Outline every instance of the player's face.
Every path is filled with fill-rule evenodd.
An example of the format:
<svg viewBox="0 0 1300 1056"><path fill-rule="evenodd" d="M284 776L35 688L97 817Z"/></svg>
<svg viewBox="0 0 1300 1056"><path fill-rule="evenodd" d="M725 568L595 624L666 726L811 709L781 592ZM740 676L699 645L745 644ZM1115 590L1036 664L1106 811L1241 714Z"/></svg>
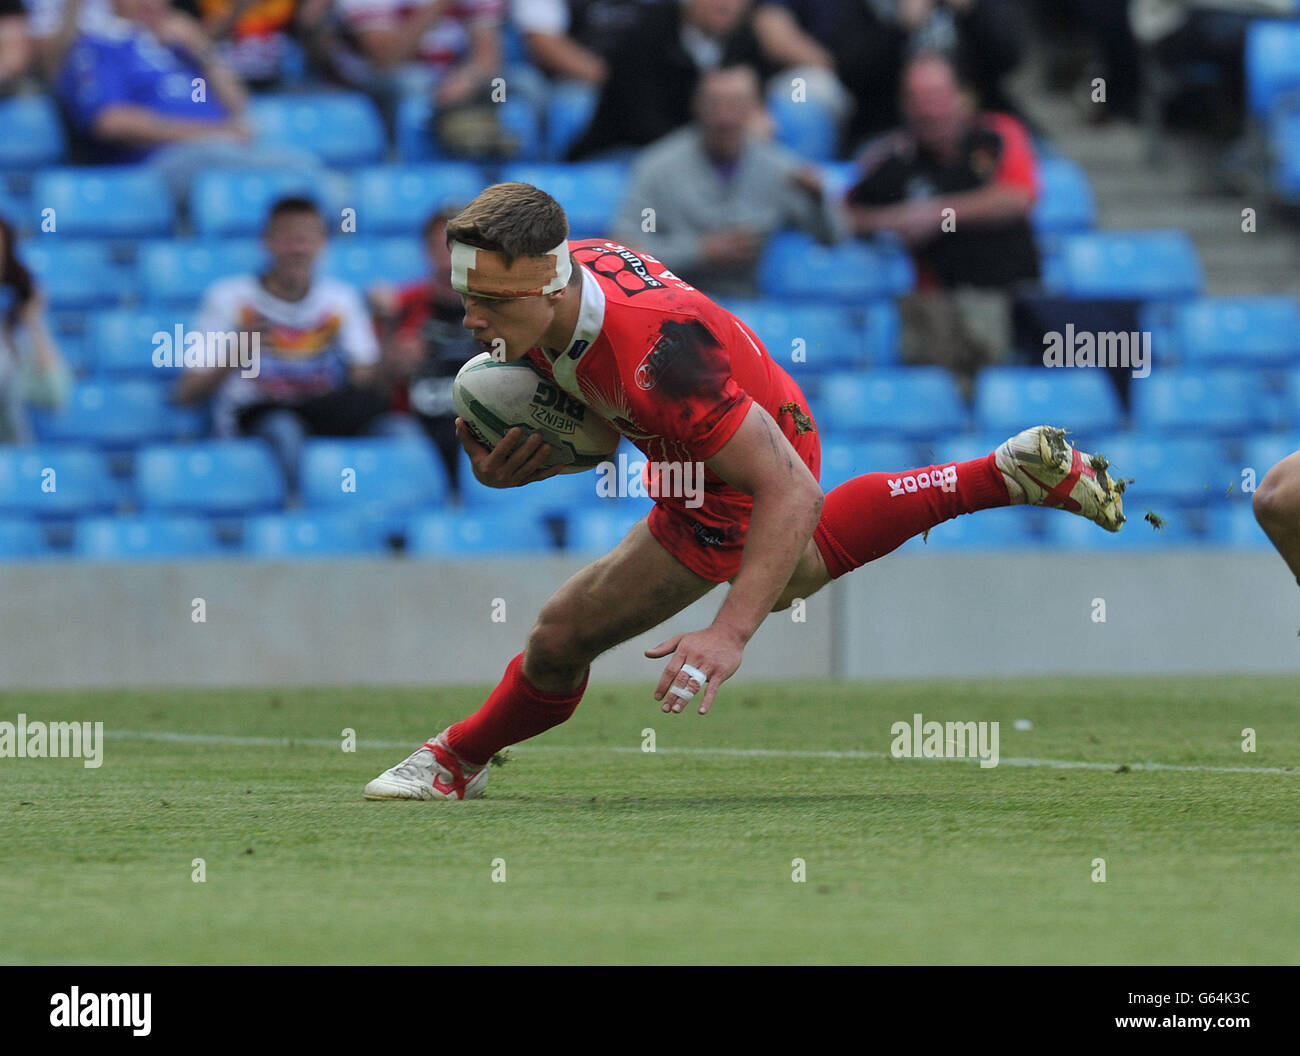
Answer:
<svg viewBox="0 0 1300 1056"><path fill-rule="evenodd" d="M461 294L465 312L462 325L474 336L482 351L491 352L507 361L516 360L541 341L542 336L554 318L554 311L548 296L540 296L506 299L484 298ZM500 342L504 342L504 355L500 351Z"/></svg>

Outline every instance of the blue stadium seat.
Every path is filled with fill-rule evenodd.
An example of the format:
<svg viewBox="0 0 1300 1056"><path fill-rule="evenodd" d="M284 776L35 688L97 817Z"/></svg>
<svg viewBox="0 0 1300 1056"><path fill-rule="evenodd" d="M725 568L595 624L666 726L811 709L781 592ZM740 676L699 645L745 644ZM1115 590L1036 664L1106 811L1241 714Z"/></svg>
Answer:
<svg viewBox="0 0 1300 1056"><path fill-rule="evenodd" d="M574 474L563 474L519 488L503 489L488 488L475 481L467 454L459 452L460 464L461 500L465 509L475 513L514 512L524 518L562 517L574 510L602 509L616 503L615 499L597 496L598 470ZM628 454L629 460L644 460L644 456L632 449ZM614 461L615 471L618 467L616 454Z"/></svg>
<svg viewBox="0 0 1300 1056"><path fill-rule="evenodd" d="M1257 430L1270 424L1264 391L1258 374L1252 371L1223 368L1203 370L1184 369L1159 371L1133 384L1132 404L1134 427L1144 431L1241 433Z"/></svg>
<svg viewBox="0 0 1300 1056"><path fill-rule="evenodd" d="M1096 202L1085 170L1076 162L1063 158L1049 158L1039 161L1040 195L1031 215L1031 221L1035 230L1041 233L1079 232L1091 230L1096 222Z"/></svg>
<svg viewBox="0 0 1300 1056"><path fill-rule="evenodd" d="M1044 261L1043 285L1050 291L1077 298L1150 300L1188 298L1199 295L1205 282L1196 247L1184 231L1132 231L1061 234L1055 238L1056 251Z"/></svg>
<svg viewBox="0 0 1300 1056"><path fill-rule="evenodd" d="M379 525L371 519L338 513L295 512L287 514L262 514L244 520L243 552L251 557L266 559L312 558L384 553L387 548Z"/></svg>
<svg viewBox="0 0 1300 1056"><path fill-rule="evenodd" d="M571 513L567 519L565 546L566 551L588 554L608 553L625 537L635 524L648 514L645 509L624 509L605 511L585 508Z"/></svg>
<svg viewBox="0 0 1300 1056"><path fill-rule="evenodd" d="M826 492L856 477L869 473L897 471L919 467L918 454L914 445L899 440L882 438L863 440L823 431L821 438L821 464L820 483Z"/></svg>
<svg viewBox="0 0 1300 1056"><path fill-rule="evenodd" d="M1184 548L1198 545L1188 514L1180 509L1155 509L1156 513L1164 518L1164 526L1158 529L1144 520L1146 508L1133 503L1126 503L1127 522L1118 533L1110 533L1084 518L1061 511L1048 511L1057 514L1045 522L1045 541L1049 546L1078 550L1103 550L1108 552L1149 551Z"/></svg>
<svg viewBox="0 0 1300 1056"><path fill-rule="evenodd" d="M1274 159L1274 186L1279 196L1289 204L1300 203L1300 101L1289 105L1276 107L1270 121L1270 141Z"/></svg>
<svg viewBox="0 0 1300 1056"><path fill-rule="evenodd" d="M920 438L943 435L964 430L967 414L952 376L942 367L913 367L909 368L887 368L867 373L836 373L825 378L820 390L818 421L829 431L851 431L855 433L879 433Z"/></svg>
<svg viewBox="0 0 1300 1056"><path fill-rule="evenodd" d="M29 196L15 194L0 181L0 216L21 235L26 235L35 231L39 224L39 218Z"/></svg>
<svg viewBox="0 0 1300 1056"><path fill-rule="evenodd" d="M215 556L219 551L212 524L203 518L159 515L143 515L128 517L90 517L79 520L74 529L73 550L78 557L93 560L176 560Z"/></svg>
<svg viewBox="0 0 1300 1056"><path fill-rule="evenodd" d="M1300 369L1293 369L1287 373L1286 389L1284 395L1281 416L1286 425L1290 427L1300 427Z"/></svg>
<svg viewBox="0 0 1300 1056"><path fill-rule="evenodd" d="M324 212L328 232L340 232L341 208L356 205L349 192L349 181L341 175L282 171L217 170L201 172L192 184L189 202L191 220L198 235L205 238L260 235L264 229L270 208L279 199L292 196L305 197L315 202Z"/></svg>
<svg viewBox="0 0 1300 1056"><path fill-rule="evenodd" d="M169 312L153 309L108 309L97 312L89 321L88 355L83 365L90 374L101 376L147 378L157 381L166 376L153 363L155 348L154 334L164 333L174 336L176 324L185 326L189 313Z"/></svg>
<svg viewBox="0 0 1300 1056"><path fill-rule="evenodd" d="M5 562L20 558L28 558L46 555L49 549L44 531L39 522L35 520L22 518L2 517L0 521L0 562Z"/></svg>
<svg viewBox="0 0 1300 1056"><path fill-rule="evenodd" d="M505 166L501 178L503 182L517 181L531 184L549 193L564 208L570 224L570 238L606 237L622 197L628 174L628 165L618 161L593 161L568 164L546 163L519 163Z"/></svg>
<svg viewBox="0 0 1300 1056"><path fill-rule="evenodd" d="M985 457L1007 439L1010 433L1000 432L998 433L978 433L940 438L928 445L923 445L920 454L922 464L945 465L949 463L960 463Z"/></svg>
<svg viewBox="0 0 1300 1056"><path fill-rule="evenodd" d="M19 255L38 278L51 310L82 310L108 306L117 303L125 291L124 284L131 276L114 266L107 248L99 242L67 240L51 237L46 240L28 239L20 246Z"/></svg>
<svg viewBox="0 0 1300 1056"><path fill-rule="evenodd" d="M398 103L396 118L395 138L399 157L405 163L427 162L439 156L432 139L432 132L429 125L432 113L430 101L420 96L403 96Z"/></svg>
<svg viewBox="0 0 1300 1056"><path fill-rule="evenodd" d="M1262 481L1267 471L1283 459L1300 450L1300 431L1289 433L1262 433L1249 436L1244 444L1242 467L1254 469L1256 483Z"/></svg>
<svg viewBox="0 0 1300 1056"><path fill-rule="evenodd" d="M173 406L170 400L170 386L151 381L82 381L75 385L65 406L56 412L36 411L32 414L33 428L39 440L53 442L82 442L105 448L124 448L155 440L195 438L203 434L206 423L204 414L198 409Z"/></svg>
<svg viewBox="0 0 1300 1056"><path fill-rule="evenodd" d="M944 522L931 529L925 541L926 548L941 550L1021 550L1040 544L1039 537L1034 533L1031 518L1025 515L1030 512L1022 508L994 508L960 516ZM1098 527L1090 525L1095 531L1102 532Z"/></svg>
<svg viewBox="0 0 1300 1056"><path fill-rule="evenodd" d="M173 307L184 311L188 323L209 286L218 279L257 271L265 265L266 255L263 246L255 239L197 241L181 240L148 243L141 247L138 265L144 301L162 310Z"/></svg>
<svg viewBox="0 0 1300 1056"><path fill-rule="evenodd" d="M1166 362L1166 353L1171 353L1180 362L1192 366L1231 366L1253 364L1264 366L1285 366L1300 360L1300 303L1293 296L1269 296L1209 297L1179 304L1158 305L1144 312L1142 326L1160 335L1158 354Z"/></svg>
<svg viewBox="0 0 1300 1056"><path fill-rule="evenodd" d="M1272 544L1259 525L1248 501L1240 500L1208 511L1206 525L1206 539L1213 543L1242 549L1272 549Z"/></svg>
<svg viewBox="0 0 1300 1056"><path fill-rule="evenodd" d="M1260 20L1251 21L1247 30L1245 53L1245 66L1248 104L1251 114L1263 118L1280 99L1300 92L1300 22L1283 20Z"/></svg>
<svg viewBox="0 0 1300 1056"><path fill-rule="evenodd" d="M1135 434L1099 439L1094 448L1109 460L1113 477L1134 480L1125 492L1125 510L1130 522L1140 521L1148 506L1154 506L1159 514L1161 504L1200 505L1218 505L1241 485L1240 468L1228 460L1221 442L1204 436L1168 437Z"/></svg>
<svg viewBox="0 0 1300 1056"><path fill-rule="evenodd" d="M901 358L902 328L898 309L892 301L878 301L867 304L863 309L863 327L867 364L873 367L898 366Z"/></svg>
<svg viewBox="0 0 1300 1056"><path fill-rule="evenodd" d="M64 517L113 509L115 493L108 464L103 455L80 447L56 445L40 445L26 448L0 448L0 515Z"/></svg>
<svg viewBox="0 0 1300 1056"><path fill-rule="evenodd" d="M827 106L813 99L794 100L789 82L782 81L780 87L768 93L767 104L775 126L775 140L806 160L816 162L828 161L834 158L838 148L838 134L834 115Z"/></svg>
<svg viewBox="0 0 1300 1056"><path fill-rule="evenodd" d="M249 119L261 141L279 146L291 146L313 152L325 165L343 168L380 161L385 148L385 134L380 116L373 102L366 95L344 92L322 92L299 96L293 95L255 96L249 106Z"/></svg>
<svg viewBox="0 0 1300 1056"><path fill-rule="evenodd" d="M360 170L354 174L357 202L357 234L363 236L394 233L410 238L417 235L421 224L434 212L445 207L468 204L489 182L480 166L471 162L445 161L417 165L381 166Z"/></svg>
<svg viewBox="0 0 1300 1056"><path fill-rule="evenodd" d="M285 489L283 478L268 446L256 440L220 440L178 445L148 445L139 450L136 460L136 486L141 507L146 510L165 510L215 515L240 515L277 508L284 503Z"/></svg>
<svg viewBox="0 0 1300 1056"><path fill-rule="evenodd" d="M563 81L556 84L551 91L546 117L545 140L546 158L555 161L562 161L573 143L585 132L595 111L599 96L597 89L584 83L573 81Z"/></svg>
<svg viewBox="0 0 1300 1056"><path fill-rule="evenodd" d="M516 159L521 162L538 160L542 157L543 147L542 127L538 115L530 102L510 95L498 108L501 127L516 138L518 145Z"/></svg>
<svg viewBox="0 0 1300 1056"><path fill-rule="evenodd" d="M809 236L795 232L782 232L770 239L762 254L759 265L759 284L765 296L856 304L876 298L895 297L911 291L915 281L914 270L909 256L897 244L852 242L831 246L820 245Z"/></svg>
<svg viewBox="0 0 1300 1056"><path fill-rule="evenodd" d="M135 238L168 235L176 219L173 200L161 178L151 170L144 168L114 168L51 169L38 175L33 186L33 200L45 208L54 208L58 233L62 236Z"/></svg>
<svg viewBox="0 0 1300 1056"><path fill-rule="evenodd" d="M428 275L430 267L424 248L418 237L363 238L339 235L328 244L320 260L320 272L362 288L377 282L404 284Z"/></svg>
<svg viewBox="0 0 1300 1056"><path fill-rule="evenodd" d="M447 501L448 485L443 462L429 444L381 438L323 439L308 440L304 448L301 471L303 497L307 507L351 512L358 516L374 516L414 512L439 507ZM352 470L355 477L355 490L344 490L353 479L345 470Z"/></svg>
<svg viewBox="0 0 1300 1056"><path fill-rule="evenodd" d="M1041 367L986 367L977 375L974 400L975 423L977 428L1010 435L1036 424L1054 424L1081 431L1118 429L1121 425L1122 413L1114 385L1103 371L1085 369L1049 369Z"/></svg>
<svg viewBox="0 0 1300 1056"><path fill-rule="evenodd" d="M773 301L755 301L727 306L755 332L772 358L786 370L796 374L867 365L868 359L862 328L856 325L850 309L835 305L791 305ZM803 362L794 362L792 357L797 347L795 341L802 341ZM892 314L896 323L897 314L891 303L877 306ZM877 322L878 329L888 329Z"/></svg>
<svg viewBox="0 0 1300 1056"><path fill-rule="evenodd" d="M425 514L412 518L407 537L407 551L415 556L438 558L532 555L551 549L550 539L543 526L536 518L509 513L471 513L455 511Z"/></svg>
<svg viewBox="0 0 1300 1056"><path fill-rule="evenodd" d="M32 168L55 164L63 159L66 148L66 138L62 122L54 102L46 95L24 94L0 101L0 128L5 132L0 138L0 169Z"/></svg>

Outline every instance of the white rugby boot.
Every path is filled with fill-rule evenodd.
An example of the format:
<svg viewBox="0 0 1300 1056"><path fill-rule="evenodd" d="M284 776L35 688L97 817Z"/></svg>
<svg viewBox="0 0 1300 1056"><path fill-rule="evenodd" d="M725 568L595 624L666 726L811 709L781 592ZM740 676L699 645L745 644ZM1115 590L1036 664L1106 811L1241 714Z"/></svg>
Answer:
<svg viewBox="0 0 1300 1056"><path fill-rule="evenodd" d="M371 800L404 799L426 800L441 799L461 800L481 797L487 782L489 765L474 767L460 759L447 745L444 731L418 749L402 762L386 771L365 786L364 797Z"/></svg>
<svg viewBox="0 0 1300 1056"><path fill-rule="evenodd" d="M995 462L1007 483L1013 502L1060 508L1087 518L1110 532L1118 532L1125 521L1121 497L1127 482L1113 479L1108 472L1109 462L1101 455L1092 455L1074 448L1067 440L1064 429L1048 426L1036 426L1013 436L996 449Z"/></svg>

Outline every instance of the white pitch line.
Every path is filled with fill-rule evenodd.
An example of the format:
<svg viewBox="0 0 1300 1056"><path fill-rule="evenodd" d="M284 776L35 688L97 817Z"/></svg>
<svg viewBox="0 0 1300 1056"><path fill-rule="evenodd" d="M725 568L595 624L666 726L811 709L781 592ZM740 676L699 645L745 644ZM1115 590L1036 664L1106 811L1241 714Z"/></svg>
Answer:
<svg viewBox="0 0 1300 1056"><path fill-rule="evenodd" d="M658 748L655 753L643 753L639 747L619 746L517 745L510 748L511 752L561 752L645 754L684 754L750 758L791 758L857 760L882 760L891 758L887 753L862 750L813 750L749 749L722 747L692 747ZM1155 762L1137 763L1097 762L1016 757L1000 758L998 765L1015 767L1115 771L1122 765L1133 771L1148 771L1267 774L1271 775L1300 774L1300 768L1209 766L1168 764ZM154 731L106 730L106 737L175 743L287 748L294 747L319 747L338 748L341 742L338 738L288 738ZM357 740L356 747L389 750L413 750L413 741L381 741ZM978 758L941 758L917 761L978 763Z"/></svg>

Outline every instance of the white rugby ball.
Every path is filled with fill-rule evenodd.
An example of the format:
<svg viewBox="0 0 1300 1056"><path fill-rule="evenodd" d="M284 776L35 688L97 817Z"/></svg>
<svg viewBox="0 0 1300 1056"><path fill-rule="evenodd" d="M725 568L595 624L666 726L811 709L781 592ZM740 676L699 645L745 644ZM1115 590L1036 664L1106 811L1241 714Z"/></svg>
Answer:
<svg viewBox="0 0 1300 1056"><path fill-rule="evenodd" d="M590 470L616 453L620 434L606 421L524 360L501 362L485 351L467 362L456 375L452 398L457 412L477 440L491 450L512 427L522 427L526 433L539 432L552 449L544 466L560 465L562 474Z"/></svg>

